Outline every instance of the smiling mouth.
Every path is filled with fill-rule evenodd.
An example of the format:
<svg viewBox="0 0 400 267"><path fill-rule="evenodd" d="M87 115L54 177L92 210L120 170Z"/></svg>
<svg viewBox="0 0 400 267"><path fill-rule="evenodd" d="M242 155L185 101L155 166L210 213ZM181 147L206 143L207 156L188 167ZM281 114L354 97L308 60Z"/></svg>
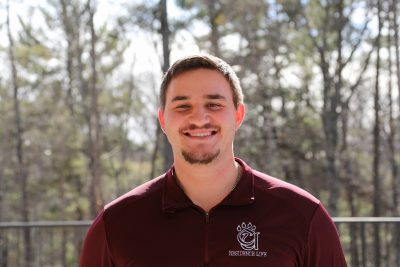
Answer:
<svg viewBox="0 0 400 267"><path fill-rule="evenodd" d="M217 129L209 129L205 130L187 130L183 131L183 133L185 136L192 137L207 137L215 135L218 131Z"/></svg>

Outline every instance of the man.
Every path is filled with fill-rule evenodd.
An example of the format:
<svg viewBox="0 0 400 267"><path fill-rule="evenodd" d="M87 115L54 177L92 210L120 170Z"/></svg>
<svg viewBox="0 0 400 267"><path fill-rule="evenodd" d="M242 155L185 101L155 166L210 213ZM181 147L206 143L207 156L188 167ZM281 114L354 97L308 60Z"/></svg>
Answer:
<svg viewBox="0 0 400 267"><path fill-rule="evenodd" d="M244 161L234 157L233 146L234 137L243 120L245 113L242 92L238 78L229 65L220 59L209 55L196 55L176 61L164 76L160 96L159 122L172 147L174 164L168 172L142 185L107 205L95 220L87 235L82 254L80 266L85 267L118 266L153 267L196 267L200 266L219 267L341 267L346 265L335 226L320 201L299 188L251 169Z"/></svg>

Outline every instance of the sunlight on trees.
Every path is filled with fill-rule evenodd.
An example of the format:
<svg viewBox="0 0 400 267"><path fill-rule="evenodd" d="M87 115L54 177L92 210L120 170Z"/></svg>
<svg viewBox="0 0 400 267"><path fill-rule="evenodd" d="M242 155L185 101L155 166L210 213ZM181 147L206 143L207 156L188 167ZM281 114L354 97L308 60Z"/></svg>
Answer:
<svg viewBox="0 0 400 267"><path fill-rule="evenodd" d="M235 1L222 0L208 1L146 1L54 0L42 1L8 0L0 4L0 108L0 221L69 220L92 219L104 204L145 181L162 173L171 164L170 150L156 120L158 88L162 74L175 59L188 53L207 52L221 57L234 66L242 82L247 108L247 117L236 138L236 153L257 169L301 186L322 199L333 216L400 216L399 140L400 102L399 2L394 0L310 1L285 0L269 1L257 0ZM32 262L32 234L28 229L24 234L26 262ZM379 253L380 236L375 233L376 253ZM69 246L64 234L61 242L65 252ZM67 253L62 255L64 266L69 266ZM358 237L351 232L351 243Z"/></svg>

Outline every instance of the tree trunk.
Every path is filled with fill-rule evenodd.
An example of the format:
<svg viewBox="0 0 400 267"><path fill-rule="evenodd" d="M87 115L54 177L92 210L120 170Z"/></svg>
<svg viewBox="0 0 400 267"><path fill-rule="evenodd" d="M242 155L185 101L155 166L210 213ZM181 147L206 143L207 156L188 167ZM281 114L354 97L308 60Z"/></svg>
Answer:
<svg viewBox="0 0 400 267"><path fill-rule="evenodd" d="M399 45L400 47L399 36L399 27L397 21L398 16L397 11L397 6L398 2L397 0L393 0L391 4L393 5L391 9L393 13L392 19L392 23L394 32L394 41L393 39L395 50L395 59L396 63L395 64L397 83L397 91L400 95L400 52ZM393 204L395 208L393 216L400 216L400 205L399 201L400 193L400 179L398 174L395 176L393 176L393 183L392 181L393 189ZM395 229L395 251L400 251L400 226L397 225ZM400 253L396 253L396 267L400 267ZM400 101L399 104L400 107ZM400 115L399 118L400 121Z"/></svg>
<svg viewBox="0 0 400 267"><path fill-rule="evenodd" d="M339 195L337 172L336 167L338 126L338 118L337 107L338 101L336 93L335 95L334 81L329 72L330 67L328 58L326 58L328 49L327 50L328 45L325 37L326 33L326 29L321 33L323 36L321 45L319 45L316 39L309 33L314 45L318 52L320 61L319 64L323 78L323 106L321 115L325 139L324 149L326 154L326 177L329 190L328 210L332 216L336 216L337 212L337 202ZM329 11L326 7L325 12L325 23L328 23Z"/></svg>
<svg viewBox="0 0 400 267"><path fill-rule="evenodd" d="M381 156L380 151L380 118L379 114L380 110L380 90L379 86L380 70L380 43L382 23L380 14L381 10L381 5L380 0L377 0L378 14L378 33L376 45L377 56L376 63L375 91L374 98L374 105L375 123L373 131L373 184L374 188L373 199L373 216L378 217L381 215L381 202L380 198L381 192L380 185L380 160ZM379 228L379 224L374 224L374 250L375 266L380 267L381 263L380 243Z"/></svg>
<svg viewBox="0 0 400 267"><path fill-rule="evenodd" d="M76 72L76 76L78 80L78 87L81 95L82 101L83 116L85 121L90 129L89 116L90 118L87 103L87 84L83 76L84 70L84 66L82 60L83 50L80 43L81 41L81 35L79 30L76 30L76 37L74 41L74 52L75 54L77 67ZM75 6L73 10L74 24L75 29L79 29L82 28L81 16L82 12L79 6ZM80 195L83 193L84 183L80 179L76 179L74 184L76 192ZM84 217L84 211L81 205L77 204L75 212L77 220L82 220ZM83 150L86 157L89 158L89 152L86 146Z"/></svg>
<svg viewBox="0 0 400 267"><path fill-rule="evenodd" d="M56 162L54 162L54 157L53 159L52 166L55 171L60 174L59 185L59 189L58 187L59 193L60 208L59 215L59 219L64 221L67 220L65 212L65 208L67 205L65 197L65 176L61 170L56 166ZM67 230L64 226L61 230L61 245L60 243L61 248L59 253L61 253L56 257L60 257L61 265L64 267L68 267L67 260Z"/></svg>
<svg viewBox="0 0 400 267"><path fill-rule="evenodd" d="M336 161L338 141L338 121L339 119L338 108L341 104L341 89L343 85L342 78L343 66L343 59L342 55L343 41L342 33L344 25L344 18L343 14L344 6L343 0L339 0L336 11L339 15L336 21L337 45L337 50L338 54L336 62L336 69L334 78L329 78L328 85L329 91L327 94L328 105L326 109L328 113L326 117L328 119L325 132L327 137L328 147L327 155L328 163L328 185L330 189L329 202L330 211L335 217L338 213L337 206L337 202L340 196L340 183L339 176L336 169ZM325 69L325 73L329 73L329 69ZM329 74L325 75L329 77Z"/></svg>
<svg viewBox="0 0 400 267"><path fill-rule="evenodd" d="M397 6L398 2L397 0L393 0L392 5L392 11L393 13L392 22L394 33L394 41L393 39L395 50L395 64L397 83L397 91L399 95L400 93L400 52L399 45L400 47L399 34L399 27L397 21L398 16L397 11ZM397 175L393 181L393 203L395 207L397 207L396 213L393 215L397 216L400 216L400 199L399 201L400 193L400 180L398 176ZM398 264L400 267L400 252L399 254ZM399 99L399 107L400 105L400 96ZM398 118L399 118L400 121L400 115Z"/></svg>
<svg viewBox="0 0 400 267"><path fill-rule="evenodd" d="M156 123L155 144L151 159L151 169L150 178L154 178L156 174L157 164L156 165L158 155L160 149L162 149L163 159L163 171L166 171L172 165L173 161L172 149L170 144L167 138L163 133L157 119ZM165 73L168 71L170 64L170 33L168 20L167 1L165 0L160 0L159 4L160 12L161 34L162 39L163 55L162 72Z"/></svg>
<svg viewBox="0 0 400 267"><path fill-rule="evenodd" d="M348 116L349 112L349 108L348 103L342 104L341 122L342 120L342 138L341 143L342 145L340 150L341 156L341 168L343 171L343 180L345 184L347 198L350 209L350 215L354 217L358 216L357 210L355 202L356 187L354 183L355 178L359 176L359 174L355 173L357 169L354 168L352 163L351 156L348 149L347 143ZM358 241L358 237L357 233L358 225L354 224L350 224L350 244L351 266L354 267L358 267L360 263L359 260L359 250L357 245Z"/></svg>
<svg viewBox="0 0 400 267"><path fill-rule="evenodd" d="M73 82L74 78L73 71L73 62L74 50L73 44L75 36L74 31L72 19L73 15L68 12L68 8L67 4L64 0L60 0L61 10L61 15L65 37L67 42L66 59L67 83L67 87L66 104L69 110L71 118L72 118L71 123L74 123L73 119L74 119L75 112L73 96L72 92L73 90ZM61 207L60 214L60 219L66 220L65 211L66 204L65 195L65 175L60 172L59 191L59 195ZM66 253L67 249L67 229L62 229L61 245L61 249L60 253L61 263L63 267L67 267L67 257ZM71 126L75 128L75 124Z"/></svg>
<svg viewBox="0 0 400 267"><path fill-rule="evenodd" d="M211 43L211 50L214 55L221 58L221 54L219 46L220 34L219 35L218 24L217 19L221 12L216 6L217 2L219 1L212 0L208 0L207 3L207 8L210 25L211 31L211 37L210 35Z"/></svg>
<svg viewBox="0 0 400 267"><path fill-rule="evenodd" d="M14 42L11 34L10 19L9 1L7 1L7 27L9 46L9 53L13 94L13 103L15 127L15 134L14 134L16 145L15 151L16 157L16 180L20 183L21 203L21 216L23 221L29 221L29 202L27 185L27 170L24 161L23 138L23 130L21 124L20 104L19 95L19 89L17 77L16 62L14 51ZM24 228L23 232L25 256L25 266L29 267L33 266L34 260L33 250L31 236L31 228Z"/></svg>
<svg viewBox="0 0 400 267"><path fill-rule="evenodd" d="M170 65L170 33L168 19L167 4L167 0L160 0L161 14L160 21L161 19L161 30L163 49L163 64L162 69L163 73L167 72ZM170 145L165 135L162 135L164 160L164 170L167 170L171 165L173 161L172 150ZM160 132L157 128L157 134ZM157 123L157 127L161 127L158 125Z"/></svg>
<svg viewBox="0 0 400 267"><path fill-rule="evenodd" d="M322 118L325 137L325 148L327 163L326 169L327 179L329 191L329 196L328 207L329 211L332 216L337 216L337 202L339 195L339 188L336 168L337 140L337 123L338 125L337 116L337 102L336 97L333 93L332 86L331 77L329 76L327 63L323 60L321 67L324 79L324 98Z"/></svg>
<svg viewBox="0 0 400 267"><path fill-rule="evenodd" d="M350 176L349 179L346 179L346 187L348 202L349 200L350 212L351 216L354 217L358 216L356 207L355 206L355 198L354 196L356 187L352 184L351 178L355 176L353 176L351 171L350 160L348 157L344 157L344 171ZM350 227L350 242L351 266L355 267L359 266L359 252L357 244L358 243L357 228L358 224L351 224Z"/></svg>
<svg viewBox="0 0 400 267"><path fill-rule="evenodd" d="M95 50L97 41L94 26L94 19L95 7L91 7L91 0L87 1L89 16L90 14L89 22L91 41L90 59L92 76L91 76L90 99L89 137L90 165L91 175L92 177L90 189L91 207L91 213L93 217L104 207L104 203L102 188L101 167L100 157L101 143L100 137L101 139L100 117L98 105L97 72L96 65L97 61L96 56L96 50Z"/></svg>
<svg viewBox="0 0 400 267"><path fill-rule="evenodd" d="M95 164L94 163L93 153L94 151L93 147L94 143L93 132L93 119L92 98L90 93L93 93L93 89L97 89L95 85L90 88L92 89L89 93L88 83L83 77L84 69L83 58L82 60L83 53L83 49L81 43L81 36L80 31L77 31L76 34L75 47L77 62L77 74L79 87L82 99L82 103L83 115L88 128L87 143L88 143L84 150L85 155L88 159L89 163L89 168L91 176L89 189L90 201L90 214L93 218L97 212L97 202L95 198L97 190L94 188L96 185L95 179L96 179L94 168ZM78 30L82 27L81 17L82 11L77 8L74 10L74 14L76 17L75 22L75 26ZM83 211L78 204L76 211L77 218L82 217ZM81 190L83 184L79 181L77 181L76 189ZM93 21L93 17L90 10L88 11L90 15L89 24L89 28ZM86 8L90 8L90 4L89 2ZM92 76L92 83L94 78L96 78ZM92 67L93 69L93 63L91 60ZM91 50L91 57L93 53Z"/></svg>
<svg viewBox="0 0 400 267"><path fill-rule="evenodd" d="M71 20L72 16L69 14L67 6L65 0L60 0L61 7L62 9L61 14L63 25L64 30L67 43L66 69L67 71L67 84L68 82L67 91L67 95L66 102L70 112L71 116L74 116L75 111L72 90L73 92L73 53L74 55L73 46L73 41L75 37L74 30Z"/></svg>
<svg viewBox="0 0 400 267"><path fill-rule="evenodd" d="M157 165L156 167L157 157L158 153L160 144L161 141L165 142L164 139L166 139L164 135L162 133L160 125L159 125L157 121L157 125L155 139L156 137L154 144L155 146L152 153L151 160L151 169L150 176L149 178L151 179L155 177L156 173Z"/></svg>
<svg viewBox="0 0 400 267"><path fill-rule="evenodd" d="M2 165L2 158L0 155L0 222L4 221L3 220L4 204L4 191L5 193L4 175L3 171L4 169ZM7 265L7 249L6 238L4 234L0 232L0 267L6 267Z"/></svg>
<svg viewBox="0 0 400 267"><path fill-rule="evenodd" d="M397 186L398 169L398 165L396 159L396 147L395 143L396 137L396 123L394 114L393 97L393 87L392 78L393 74L392 70L393 64L391 49L393 42L390 30L387 36L388 48L388 68L389 72L388 85L388 91L389 113L389 131L388 136L389 152L389 156L391 168L391 175L393 195L393 203L392 212L393 216L396 216L398 204L398 198L396 190ZM389 24L389 29L393 29L392 28L391 17L392 12L388 11L387 14L387 20Z"/></svg>

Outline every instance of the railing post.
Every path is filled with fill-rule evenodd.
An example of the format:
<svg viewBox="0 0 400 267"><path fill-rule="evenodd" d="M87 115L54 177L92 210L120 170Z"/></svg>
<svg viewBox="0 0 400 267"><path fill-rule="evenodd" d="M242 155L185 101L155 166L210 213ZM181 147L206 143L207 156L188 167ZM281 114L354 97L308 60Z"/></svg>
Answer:
<svg viewBox="0 0 400 267"><path fill-rule="evenodd" d="M395 248L396 256L395 254L396 259L395 259L397 267L400 267L400 223L399 223L395 225Z"/></svg>
<svg viewBox="0 0 400 267"><path fill-rule="evenodd" d="M0 229L0 267L7 267L7 240L4 233Z"/></svg>
<svg viewBox="0 0 400 267"><path fill-rule="evenodd" d="M350 249L351 261L352 267L359 267L359 261L357 241L357 225L358 227L359 223L353 223L349 225L350 233Z"/></svg>
<svg viewBox="0 0 400 267"><path fill-rule="evenodd" d="M366 259L366 243L365 228L365 224L363 223L361 223L361 246L362 262L362 266L365 267L366 267L367 260Z"/></svg>

